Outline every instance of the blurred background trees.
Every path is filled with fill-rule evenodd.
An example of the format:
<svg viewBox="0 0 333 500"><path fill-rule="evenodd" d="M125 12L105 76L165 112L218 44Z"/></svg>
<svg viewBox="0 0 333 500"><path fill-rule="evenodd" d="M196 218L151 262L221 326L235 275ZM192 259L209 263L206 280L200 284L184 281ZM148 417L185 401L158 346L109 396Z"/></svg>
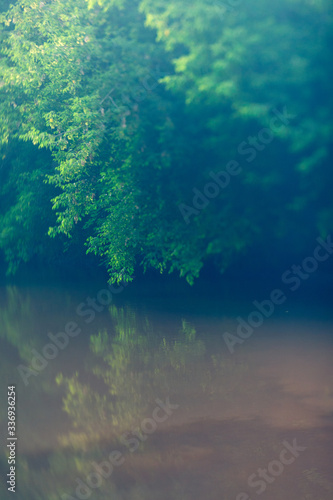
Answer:
<svg viewBox="0 0 333 500"><path fill-rule="evenodd" d="M269 256L277 247L297 252L318 235L326 236L332 228L332 198L330 194L332 150L332 4L327 0L285 0L270 6L263 0L217 2L205 0L184 1L164 0L47 1L33 3L23 0L9 7L7 2L1 2L2 16L0 74L1 183L0 216L0 245L10 273L15 272L20 264L38 258L54 267L63 261L62 248L70 246L82 259L82 249L97 256L106 267L111 281L131 280L136 266L177 272L191 283L207 261L223 272L237 257L260 247ZM212 181L211 172L219 173L233 159L241 170L215 198L201 202L203 209L193 206L193 196ZM282 116L279 125L272 129L271 121L278 111ZM190 217L184 220L184 207Z"/></svg>

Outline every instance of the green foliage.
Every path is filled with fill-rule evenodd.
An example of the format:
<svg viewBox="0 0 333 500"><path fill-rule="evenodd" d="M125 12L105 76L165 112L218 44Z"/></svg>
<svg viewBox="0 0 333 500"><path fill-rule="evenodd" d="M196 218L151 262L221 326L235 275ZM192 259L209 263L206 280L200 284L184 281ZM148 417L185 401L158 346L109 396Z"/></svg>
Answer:
<svg viewBox="0 0 333 500"><path fill-rule="evenodd" d="M22 262L49 251L56 243L44 236L71 238L72 244L86 244L86 252L96 254L107 268L112 281L131 281L137 264L178 273L192 283L206 261L213 259L223 271L235 256L265 238L282 238L294 231L296 240L304 236L300 221L306 216L312 231L328 232L332 225L332 204L329 190L332 125L331 69L332 9L328 0L315 1L285 0L268 8L265 0L251 0L231 9L208 0L178 2L162 0L83 0L32 2L21 0L2 14L0 74L0 129L3 148L19 147L18 155L3 166L5 181L2 187L0 246L4 251L11 273ZM193 187L201 191L210 180L209 173L221 171L230 160L238 160L243 171L203 210L191 216L190 224L185 224L179 209L180 202L192 207ZM257 151L257 159L249 164L239 151L239 145L269 125L274 107L295 116L290 125L276 129L272 143ZM34 144L33 151L25 143Z"/></svg>
<svg viewBox="0 0 333 500"><path fill-rule="evenodd" d="M8 264L8 274L14 274L21 262L28 262L36 255L45 255L50 261L58 249L58 245L52 245L47 235L48 227L54 216L51 207L50 199L55 192L53 188L46 183L46 175L51 169L52 162L49 154L45 150L41 155L29 144L22 144L15 141L8 147L4 148L2 168L0 172L1 180L0 191L1 195L0 208L0 247L4 251Z"/></svg>

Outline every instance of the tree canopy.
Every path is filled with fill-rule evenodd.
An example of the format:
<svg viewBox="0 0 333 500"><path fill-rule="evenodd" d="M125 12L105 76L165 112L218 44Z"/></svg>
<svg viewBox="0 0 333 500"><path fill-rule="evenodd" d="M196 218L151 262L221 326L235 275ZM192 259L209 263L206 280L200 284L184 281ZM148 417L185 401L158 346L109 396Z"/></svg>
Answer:
<svg viewBox="0 0 333 500"><path fill-rule="evenodd" d="M131 281L136 265L177 272L192 284L207 260L212 260L223 271L237 255L257 243L281 239L291 235L295 242L309 232L326 234L331 230L333 210L330 192L332 149L332 110L331 79L332 5L328 0L285 0L268 6L266 1L154 0L47 0L40 2L21 0L10 6L1 1L0 118L1 141L0 198L0 244L11 272L35 255L46 256L57 253L67 237L71 245L86 246L86 252L96 254L107 267L111 281Z"/></svg>

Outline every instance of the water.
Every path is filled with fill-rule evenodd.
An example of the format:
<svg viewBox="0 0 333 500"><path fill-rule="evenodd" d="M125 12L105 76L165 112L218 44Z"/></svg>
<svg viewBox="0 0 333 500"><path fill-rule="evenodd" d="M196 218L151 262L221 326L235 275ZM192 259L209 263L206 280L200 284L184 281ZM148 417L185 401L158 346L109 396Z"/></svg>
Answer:
<svg viewBox="0 0 333 500"><path fill-rule="evenodd" d="M46 500L84 498L112 500L252 500L258 497L270 499L331 500L333 496L333 367L332 363L333 347L331 312L312 307L293 307L293 303L283 304L231 353L223 337L225 331L235 335L238 315L245 319L254 306L246 300L236 304L224 296L187 294L150 289L129 288L114 295L111 304L103 307L96 301L97 311L87 313L87 298L97 298L100 285L92 284L78 287L44 286L9 286L0 288L1 374L2 385L1 436L7 436L7 407L3 404L7 385L16 384L17 400L17 499ZM49 335L64 332L65 327L76 336L59 336L61 348L44 347L51 342ZM40 358L34 372L26 371L36 353L43 354L43 350L51 359ZM4 453L1 459L1 477L5 478L8 467ZM1 499L10 496L2 479Z"/></svg>

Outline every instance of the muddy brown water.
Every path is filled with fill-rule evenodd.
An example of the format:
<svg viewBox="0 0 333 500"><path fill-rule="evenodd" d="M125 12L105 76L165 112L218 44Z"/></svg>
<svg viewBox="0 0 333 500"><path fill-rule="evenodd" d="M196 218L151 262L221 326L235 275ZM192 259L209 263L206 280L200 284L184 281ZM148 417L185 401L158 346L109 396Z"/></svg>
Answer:
<svg viewBox="0 0 333 500"><path fill-rule="evenodd" d="M225 332L236 334L237 316L246 311L246 304L224 304L219 313L209 297L203 297L190 307L180 304L178 295L168 294L159 299L153 292L138 298L123 293L115 294L111 303L87 314L87 298L97 297L98 287L22 287L9 286L0 288L1 402L1 422L2 448L0 498L7 498L5 483L8 466L4 450L7 433L7 406L4 402L7 385L15 384L17 396L17 498L39 500L92 498L109 500L247 500L252 499L333 500L333 322L328 315L292 314L283 305L279 313L268 318L231 353L224 339ZM52 343L49 335L64 332L69 323L68 331L79 333L73 337L59 336L61 348L44 347Z"/></svg>

